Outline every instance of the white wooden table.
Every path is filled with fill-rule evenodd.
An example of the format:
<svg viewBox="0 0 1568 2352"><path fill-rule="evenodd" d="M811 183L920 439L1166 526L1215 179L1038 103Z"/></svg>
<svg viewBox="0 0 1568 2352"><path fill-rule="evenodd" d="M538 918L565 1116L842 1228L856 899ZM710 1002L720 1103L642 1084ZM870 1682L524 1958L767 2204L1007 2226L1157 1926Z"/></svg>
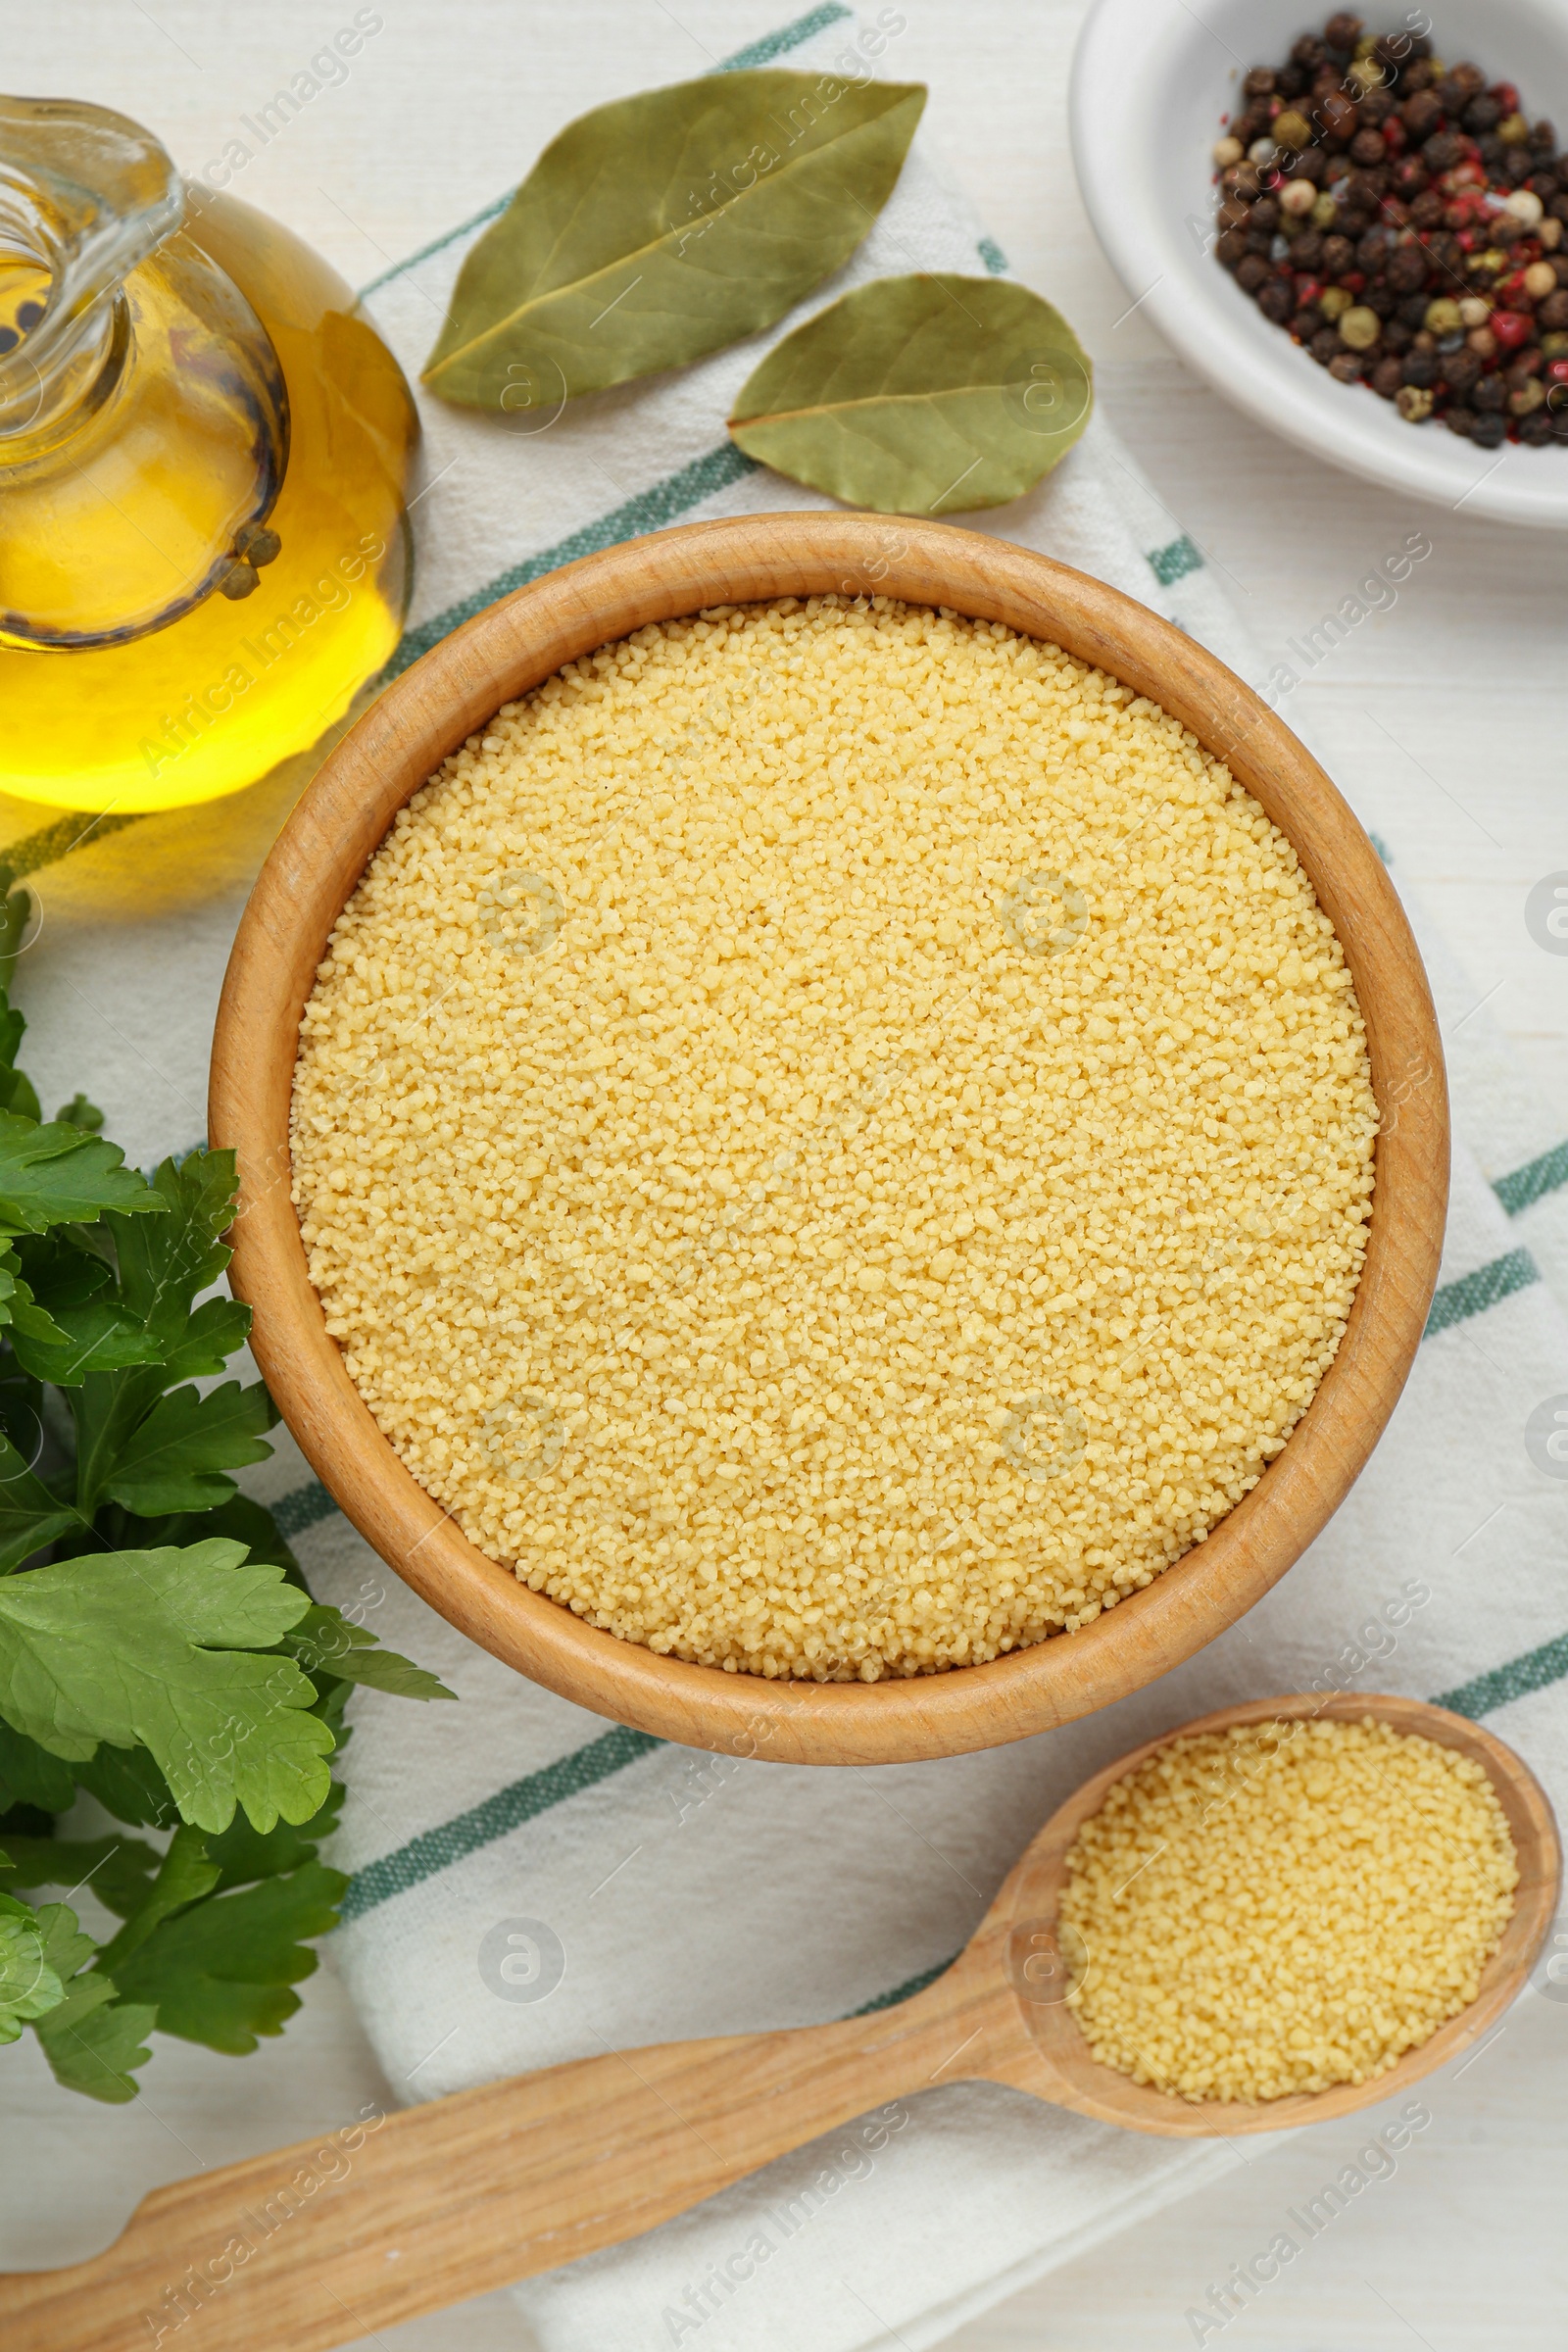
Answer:
<svg viewBox="0 0 1568 2352"><path fill-rule="evenodd" d="M884 70L930 84L929 127L1019 273L1066 312L1097 360L1101 396L1183 527L1223 570L1265 648L1300 635L1418 525L1434 546L1394 608L1371 618L1324 661L1291 707L1328 748L1358 805L1385 828L1568 1136L1568 957L1548 956L1526 934L1523 902L1538 877L1568 865L1568 677L1561 655L1568 544L1384 496L1270 439L1186 374L1135 311L1101 256L1075 196L1063 90L1083 0L902 0L906 21ZM789 0L385 0L385 23L352 69L247 168L239 194L285 219L357 283L505 189L565 120L609 95L686 75L790 16ZM1460 2079L1433 2079L1433 2127L1224 2331L1226 2352L1561 2351L1568 2274L1560 2199L1568 2094L1568 2006L1529 1999ZM56 2089L30 2037L0 2056L0 2264L62 2264L102 2247L149 2186L337 2125L387 2090L332 1972L329 1955L284 2038L240 2063L163 2038L136 2106L106 2111ZM6 74L15 90L94 98L146 122L195 171L353 14L346 0L276 0L265 10L221 0L55 0L49 9L8 12ZM1252 2155L1246 2171L1046 2279L951 2339L963 2352L1153 2352L1195 2340L1184 2312L1269 2238L1360 2143L1352 2128L1329 2126ZM528 2352L528 2333L504 2295L375 2339L398 2352Z"/></svg>

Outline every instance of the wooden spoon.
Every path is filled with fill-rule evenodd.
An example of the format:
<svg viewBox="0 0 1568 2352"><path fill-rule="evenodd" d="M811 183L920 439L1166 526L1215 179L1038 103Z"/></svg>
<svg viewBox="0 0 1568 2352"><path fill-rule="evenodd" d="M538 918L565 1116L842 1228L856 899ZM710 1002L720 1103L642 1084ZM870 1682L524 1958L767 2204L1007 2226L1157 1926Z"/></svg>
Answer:
<svg viewBox="0 0 1568 2352"><path fill-rule="evenodd" d="M1190 1734L1307 1715L1356 1721L1367 1714L1447 1744L1483 1765L1506 1813L1522 1873L1514 1912L1472 2005L1374 2081L1257 2104L1192 2101L1138 2083L1094 2060L1062 1993L1066 1980L1053 1935L1067 1849L1111 1784L1180 1734L1148 1741L1087 1782L1036 1836L959 1959L931 1986L896 2007L840 2023L605 2053L457 2094L153 2191L105 2254L67 2269L0 2276L0 2312L8 2352L128 2352L177 2340L179 2352L319 2352L558 2266L653 2228L786 2152L877 2107L938 2084L980 2078L1029 2091L1046 2101L1137 2131L1179 2136L1236 2135L1335 2118L1393 2096L1477 2039L1520 1991L1556 1909L1561 1855L1550 1806L1531 1772L1506 1746L1470 1721L1402 1696L1306 1695L1248 1702L1180 1728Z"/></svg>

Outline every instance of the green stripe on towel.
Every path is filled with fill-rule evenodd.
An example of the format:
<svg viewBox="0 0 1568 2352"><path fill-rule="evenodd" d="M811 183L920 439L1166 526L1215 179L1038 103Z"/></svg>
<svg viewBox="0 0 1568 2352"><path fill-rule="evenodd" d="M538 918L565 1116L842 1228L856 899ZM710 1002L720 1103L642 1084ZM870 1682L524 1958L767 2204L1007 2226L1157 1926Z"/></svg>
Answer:
<svg viewBox="0 0 1568 2352"><path fill-rule="evenodd" d="M331 1494L318 1480L291 1491L269 1507L280 1534L288 1541L301 1532L332 1515L338 1508Z"/></svg>
<svg viewBox="0 0 1568 2352"><path fill-rule="evenodd" d="M1434 1298L1423 1336L1427 1339L1478 1313L1541 1280L1540 1271L1529 1250L1521 1248L1494 1260L1467 1275L1440 1288Z"/></svg>
<svg viewBox="0 0 1568 2352"><path fill-rule="evenodd" d="M1564 1634L1450 1691L1438 1694L1433 1703L1473 1719L1568 1677L1568 1634Z"/></svg>
<svg viewBox="0 0 1568 2352"><path fill-rule="evenodd" d="M344 1924L416 1885L666 1743L655 1737L617 1725L597 1740L496 1792L485 1800L367 1866L353 1877L339 1913Z"/></svg>
<svg viewBox="0 0 1568 2352"><path fill-rule="evenodd" d="M1189 535L1184 534L1171 543L1148 553L1147 557L1157 582L1167 588L1179 579L1203 567L1203 557Z"/></svg>
<svg viewBox="0 0 1568 2352"><path fill-rule="evenodd" d="M561 565L668 524L724 488L760 468L733 443L724 443L537 555L525 558L404 636L381 676L388 683L459 625L506 595Z"/></svg>
<svg viewBox="0 0 1568 2352"><path fill-rule="evenodd" d="M764 65L812 37L815 33L849 17L852 11L839 0L827 0L825 4L722 60L709 71L724 73ZM400 262L394 264L358 289L360 302L477 227L498 217L511 203L516 189L509 189L505 194Z"/></svg>
<svg viewBox="0 0 1568 2352"><path fill-rule="evenodd" d="M898 2005L925 1988L947 1973L960 1955L956 1953L896 1986L878 1995L846 2015L848 2019L868 2016Z"/></svg>
<svg viewBox="0 0 1568 2352"><path fill-rule="evenodd" d="M840 0L825 0L823 4L770 34L762 36L724 59L714 70L721 72L741 71L764 66L835 24L849 19L853 11Z"/></svg>
<svg viewBox="0 0 1568 2352"><path fill-rule="evenodd" d="M1568 1185L1568 1140L1517 1169L1494 1181L1493 1188L1509 1217L1516 1216L1540 1200Z"/></svg>

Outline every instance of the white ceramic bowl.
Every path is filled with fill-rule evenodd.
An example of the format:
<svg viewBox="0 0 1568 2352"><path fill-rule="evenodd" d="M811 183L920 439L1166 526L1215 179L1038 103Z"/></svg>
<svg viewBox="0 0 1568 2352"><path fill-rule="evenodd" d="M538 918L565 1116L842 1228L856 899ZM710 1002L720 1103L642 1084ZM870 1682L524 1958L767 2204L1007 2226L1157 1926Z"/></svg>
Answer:
<svg viewBox="0 0 1568 2352"><path fill-rule="evenodd" d="M1320 28L1331 9L1318 0L1098 0L1083 27L1074 60L1070 96L1071 138L1079 183L1097 233L1130 295L1193 369L1257 421L1343 469L1464 513L1536 527L1568 526L1568 447L1477 449L1438 424L1410 425L1365 386L1340 384L1256 309L1207 250L1214 207L1212 145L1236 101L1242 74L1252 64L1282 62L1299 33ZM1446 64L1472 58L1492 78L1514 81L1530 119L1547 118L1568 137L1568 9L1562 0L1431 0L1432 42ZM1396 31L1407 19L1392 0L1386 8L1363 6L1369 30Z"/></svg>

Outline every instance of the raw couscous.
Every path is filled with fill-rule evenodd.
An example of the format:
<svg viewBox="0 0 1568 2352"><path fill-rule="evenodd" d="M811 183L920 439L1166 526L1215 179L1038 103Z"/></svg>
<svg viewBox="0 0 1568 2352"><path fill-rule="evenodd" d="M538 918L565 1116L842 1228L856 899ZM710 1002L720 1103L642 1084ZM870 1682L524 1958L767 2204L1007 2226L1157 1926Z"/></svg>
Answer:
<svg viewBox="0 0 1568 2352"><path fill-rule="evenodd" d="M1400 1733L1369 1716L1361 1721L1289 1721L1178 1739L1113 1786L1069 1851L1060 1919L1081 1937L1082 1980L1067 1995L1097 2058L1143 2082L1191 2097L1257 2101L1373 2079L1472 2002L1512 1911L1519 1871L1503 1809L1480 1765L1432 1740Z"/></svg>
<svg viewBox="0 0 1568 2352"><path fill-rule="evenodd" d="M314 1281L358 1390L408 1467L481 1549L593 1623L663 1653L763 1675L871 1681L971 1663L1082 1627L1173 1563L1252 1487L1309 1401L1342 1338L1366 1246L1376 1119L1362 1021L1341 949L1287 840L1177 719L1052 646L944 612L827 596L657 624L569 665L473 736L403 808L336 924L303 1021L293 1107L294 1191Z"/></svg>

